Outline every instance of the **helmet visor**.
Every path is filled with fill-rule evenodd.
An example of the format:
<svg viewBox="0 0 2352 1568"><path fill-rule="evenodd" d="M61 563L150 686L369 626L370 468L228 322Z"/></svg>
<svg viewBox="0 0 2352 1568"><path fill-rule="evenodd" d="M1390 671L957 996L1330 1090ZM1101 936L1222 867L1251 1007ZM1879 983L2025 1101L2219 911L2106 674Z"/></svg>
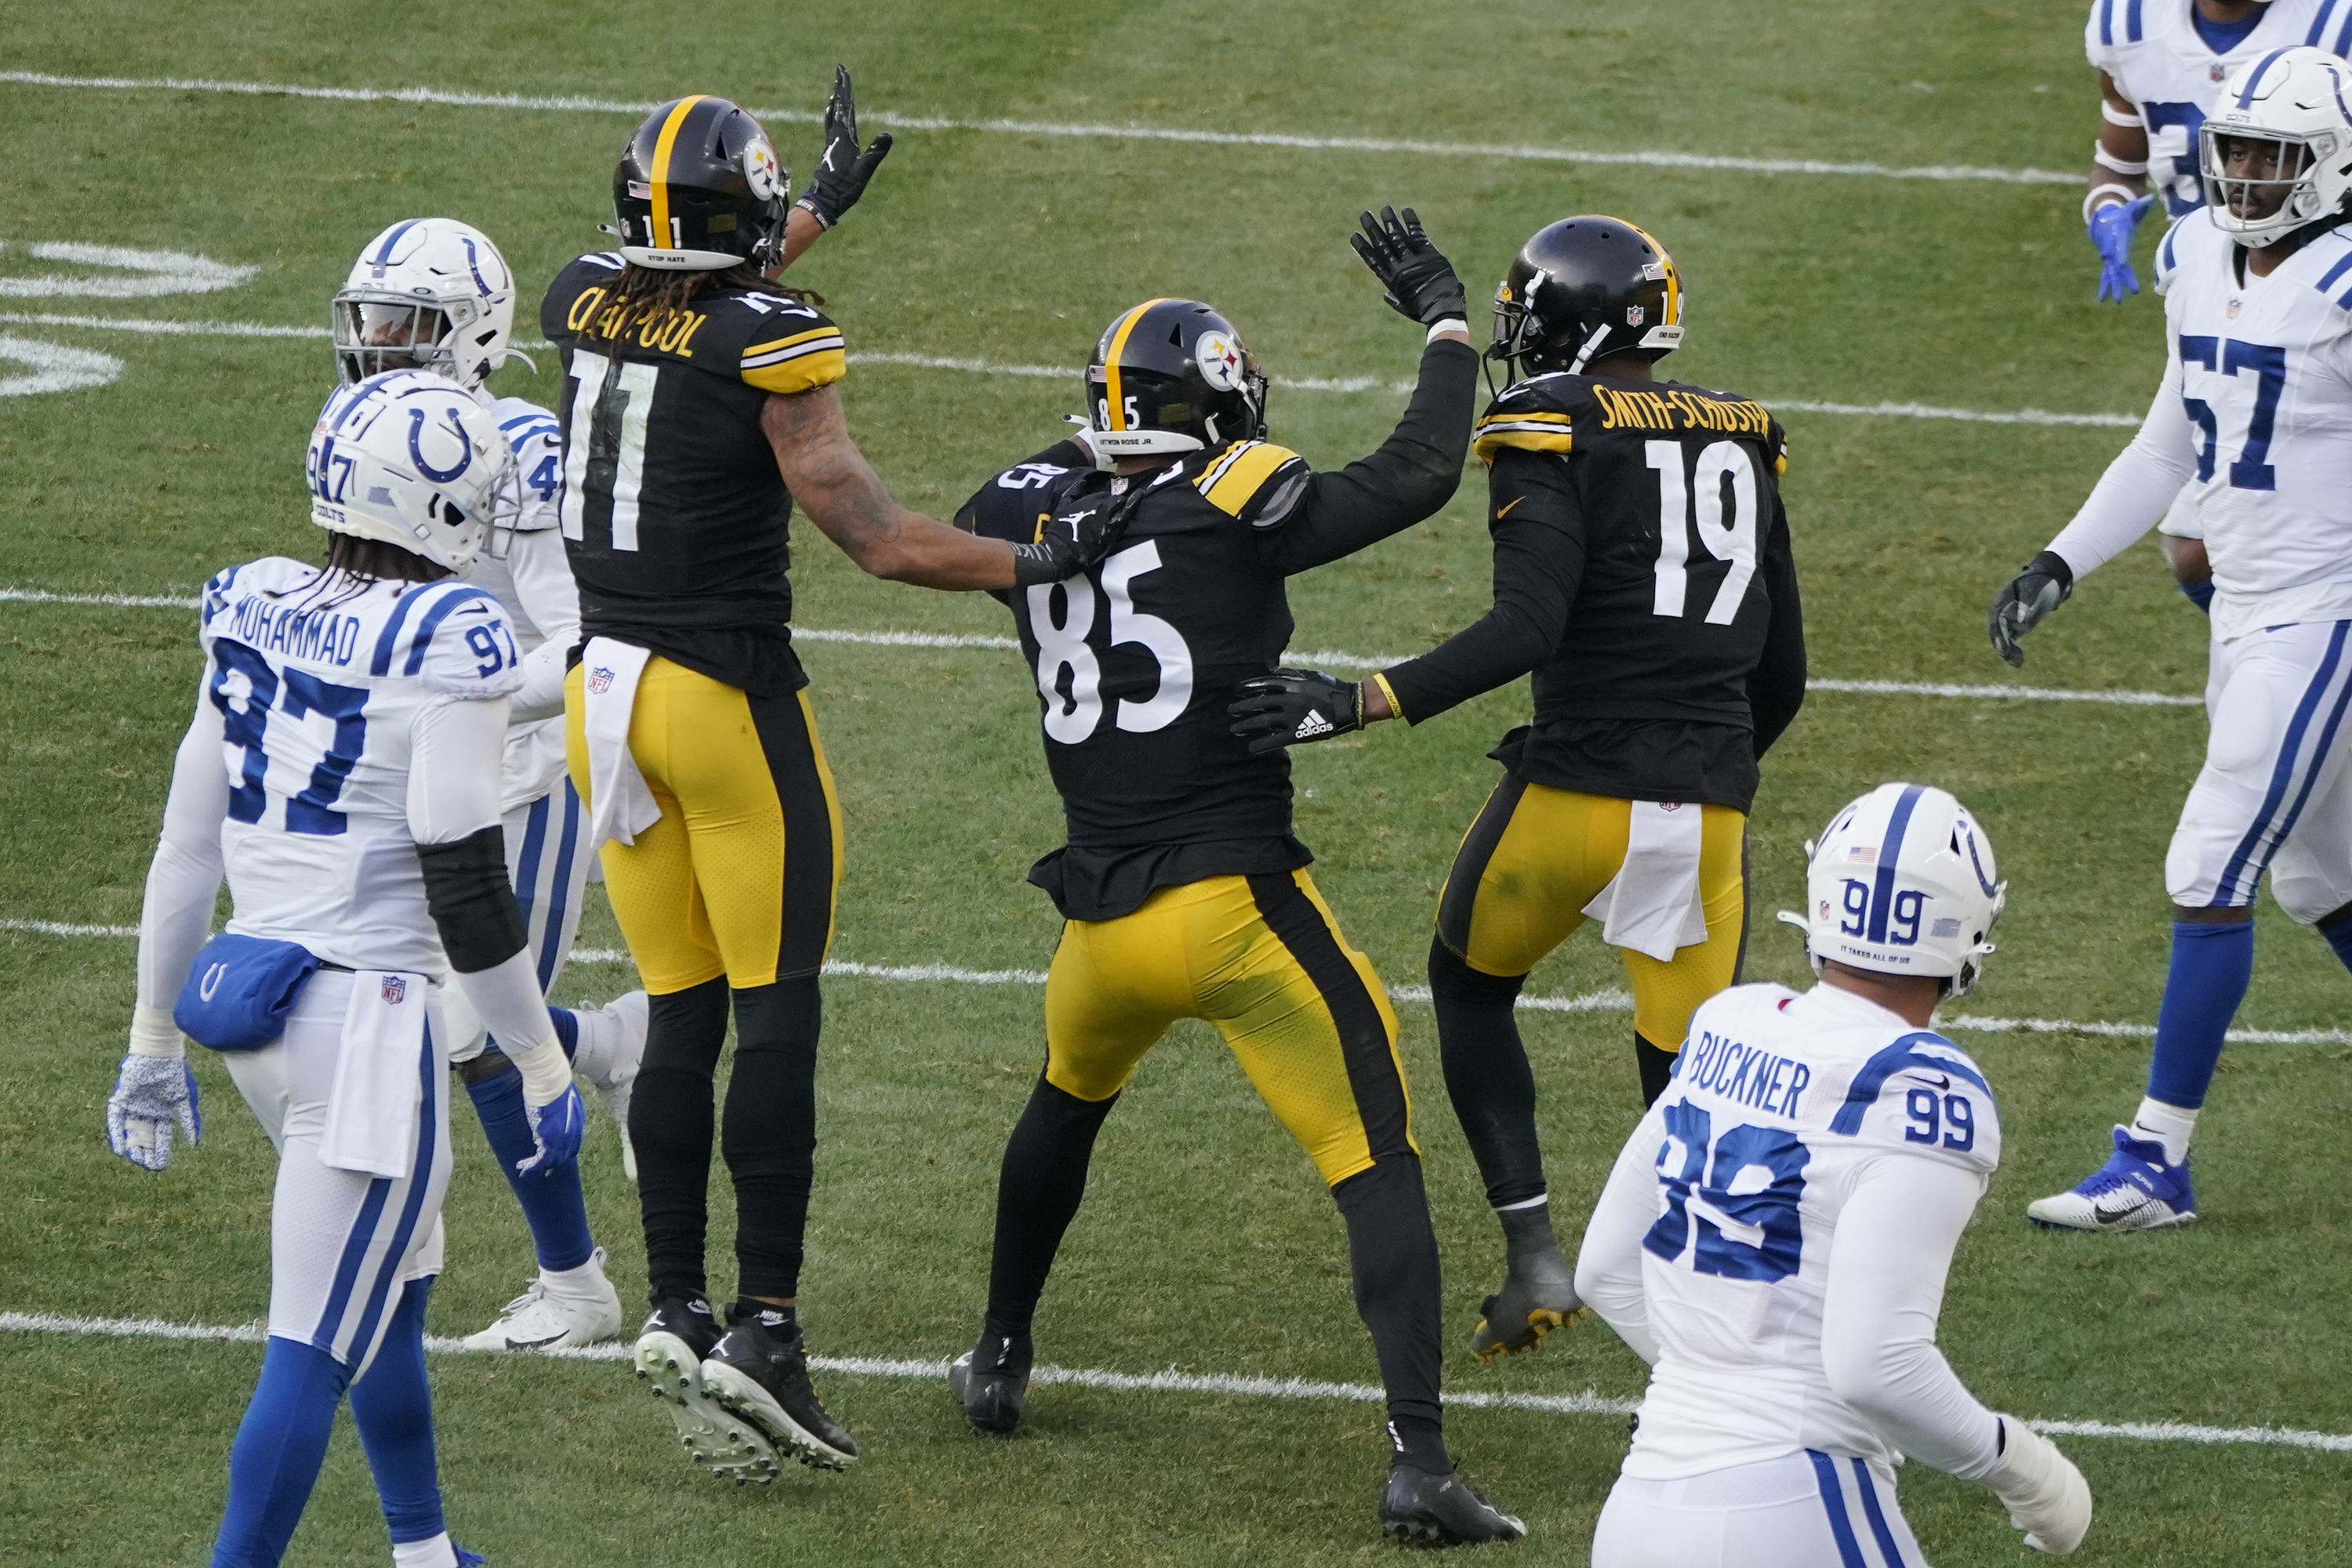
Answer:
<svg viewBox="0 0 2352 1568"><path fill-rule="evenodd" d="M448 339L451 331L445 312L435 305L395 297L339 294L332 309L333 342L345 382L355 383L383 371L414 368L456 376L456 358Z"/></svg>

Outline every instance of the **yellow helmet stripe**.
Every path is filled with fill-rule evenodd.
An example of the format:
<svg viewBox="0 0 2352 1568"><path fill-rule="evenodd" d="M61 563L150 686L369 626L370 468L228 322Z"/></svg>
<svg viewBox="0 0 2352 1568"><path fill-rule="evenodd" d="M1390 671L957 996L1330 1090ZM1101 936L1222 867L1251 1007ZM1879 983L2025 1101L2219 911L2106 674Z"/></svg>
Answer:
<svg viewBox="0 0 2352 1568"><path fill-rule="evenodd" d="M1657 239L1637 225L1628 222L1627 226L1649 243L1660 258L1665 273L1667 291L1664 325L1679 325L1679 280L1678 270L1669 252Z"/></svg>
<svg viewBox="0 0 2352 1568"><path fill-rule="evenodd" d="M667 185L669 166L675 142L688 113L708 96L697 94L679 100L665 121L656 141L649 179L651 188L653 243L656 247L672 247Z"/></svg>
<svg viewBox="0 0 2352 1568"><path fill-rule="evenodd" d="M1116 324L1105 358L1109 426L1112 431L1125 431L1128 427L1124 421L1124 404L1119 363L1128 337L1145 314L1160 303L1167 302L1165 297L1149 300L1133 308Z"/></svg>

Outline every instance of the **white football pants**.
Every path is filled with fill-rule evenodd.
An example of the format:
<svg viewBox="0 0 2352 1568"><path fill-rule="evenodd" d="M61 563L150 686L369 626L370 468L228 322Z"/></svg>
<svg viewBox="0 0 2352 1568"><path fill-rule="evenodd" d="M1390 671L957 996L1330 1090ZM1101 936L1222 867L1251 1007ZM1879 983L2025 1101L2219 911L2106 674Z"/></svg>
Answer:
<svg viewBox="0 0 2352 1568"><path fill-rule="evenodd" d="M1599 1518L1591 1557L1591 1568L1927 1568L1916 1541L1897 1506L1892 1477L1857 1458L1807 1451L1669 1482L1619 1477Z"/></svg>
<svg viewBox="0 0 2352 1568"><path fill-rule="evenodd" d="M2174 904L2188 908L2252 906L2266 868L2279 906L2298 921L2311 924L2352 900L2352 770L2345 766L2352 740L2344 724L2352 697L2352 620L2285 625L2212 645L2206 698L2210 729L2206 759L2184 807L2165 862L2168 891Z"/></svg>
<svg viewBox="0 0 2352 1568"><path fill-rule="evenodd" d="M320 1154L354 977L347 972L320 971L309 980L279 1040L257 1051L220 1053L236 1084L279 1152L271 1217L270 1334L314 1346L338 1358L357 1380L373 1360L404 1282L439 1273L443 1248L441 1211L451 1168L447 1109L447 1064L436 1005L417 1062L421 1097L406 1174L399 1178L377 1178L321 1164Z"/></svg>
<svg viewBox="0 0 2352 1568"><path fill-rule="evenodd" d="M548 795L506 815L502 820L507 861L543 994L550 992L568 959L576 936L587 873L596 858L585 845L586 815L568 775ZM454 1064L475 1060L488 1046L488 1030L453 986L444 1000L451 1032L448 1058Z"/></svg>

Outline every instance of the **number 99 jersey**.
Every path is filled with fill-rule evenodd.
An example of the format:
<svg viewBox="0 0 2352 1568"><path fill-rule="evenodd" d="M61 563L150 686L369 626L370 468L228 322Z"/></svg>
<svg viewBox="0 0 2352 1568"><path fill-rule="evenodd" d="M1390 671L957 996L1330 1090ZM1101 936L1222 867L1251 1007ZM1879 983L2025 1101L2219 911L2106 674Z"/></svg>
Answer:
<svg viewBox="0 0 2352 1568"><path fill-rule="evenodd" d="M348 967L444 974L448 970L426 904L409 819L411 732L419 716L438 699L503 700L521 685L520 651L495 597L457 578L425 584L364 579L274 556L227 570L207 583L201 606L200 645L206 659L201 696L223 719L222 762L229 786L220 843L235 910L228 930L240 934L299 943L325 961Z"/></svg>
<svg viewBox="0 0 2352 1568"><path fill-rule="evenodd" d="M1776 984L1747 984L1718 994L1694 1013L1674 1079L1636 1131L1620 1161L1654 1163L1656 1217L1642 1240L1642 1287L1659 1353L1625 1475L1666 1480L1810 1449L1895 1460L1883 1436L1833 1394L1824 1368L1821 1331L1830 1263L1842 1207L1859 1181L1882 1162L1927 1159L1958 1164L1983 1180L1999 1163L2000 1134L1993 1096L1981 1071L1963 1049L1931 1030L1916 1029L1863 997L1823 984L1801 995Z"/></svg>

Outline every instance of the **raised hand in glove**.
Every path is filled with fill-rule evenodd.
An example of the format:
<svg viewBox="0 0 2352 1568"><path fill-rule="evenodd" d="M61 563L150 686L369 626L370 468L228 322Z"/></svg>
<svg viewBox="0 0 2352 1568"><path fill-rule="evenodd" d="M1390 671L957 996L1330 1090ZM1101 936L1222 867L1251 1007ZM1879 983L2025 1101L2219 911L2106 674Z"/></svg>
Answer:
<svg viewBox="0 0 2352 1568"><path fill-rule="evenodd" d="M1249 740L1248 751L1253 754L1322 740L1363 728L1360 685L1315 671L1284 668L1241 683L1241 699L1228 706L1232 733Z"/></svg>
<svg viewBox="0 0 2352 1568"><path fill-rule="evenodd" d="M1066 495L1035 542L1013 544L1016 586L1027 586L1061 581L1096 567L1117 548L1150 485L1148 477L1138 477L1115 494L1098 480L1080 484Z"/></svg>
<svg viewBox="0 0 2352 1568"><path fill-rule="evenodd" d="M824 145L809 184L796 201L828 230L859 200L873 174L893 145L893 136L884 132L860 152L851 75L845 65L837 65L835 83L824 116Z"/></svg>
<svg viewBox="0 0 2352 1568"><path fill-rule="evenodd" d="M1400 217L1395 209L1384 205L1377 220L1369 211L1360 215L1362 232L1349 237L1352 247L1385 288L1384 301L1402 314L1426 326L1467 319L1465 289L1448 258L1431 243L1413 209L1407 207Z"/></svg>
<svg viewBox="0 0 2352 1568"><path fill-rule="evenodd" d="M200 1142L201 1121L197 1084L184 1057L133 1054L122 1058L117 1085L107 1104L108 1142L113 1152L149 1171L164 1171L172 1156L175 1126L193 1146Z"/></svg>
<svg viewBox="0 0 2352 1568"><path fill-rule="evenodd" d="M2070 596L2074 584L2073 572L2062 556L2046 549L1998 594L1990 608L1989 632L1994 651L2012 668L2022 668L2026 658L2017 639L2036 626Z"/></svg>

